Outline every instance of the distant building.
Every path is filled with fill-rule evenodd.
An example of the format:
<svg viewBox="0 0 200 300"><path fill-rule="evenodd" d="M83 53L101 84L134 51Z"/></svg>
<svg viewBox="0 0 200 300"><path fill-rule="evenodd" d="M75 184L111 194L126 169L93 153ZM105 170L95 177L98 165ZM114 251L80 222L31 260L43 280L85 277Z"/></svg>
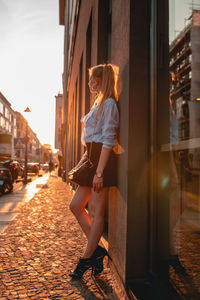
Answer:
<svg viewBox="0 0 200 300"><path fill-rule="evenodd" d="M27 127L29 141L28 144L28 161L33 162L42 162L42 147L40 142L35 132L31 129L26 120L21 113L17 112L16 111L17 125L17 134L14 143L15 154L15 158L22 161L25 159L25 144L24 139L26 135L26 129Z"/></svg>
<svg viewBox="0 0 200 300"><path fill-rule="evenodd" d="M53 159L53 154L52 149L50 144L43 144L42 148L43 150L43 157L42 159L43 163L48 163L50 159Z"/></svg>
<svg viewBox="0 0 200 300"><path fill-rule="evenodd" d="M62 103L63 95L59 93L57 94L59 95L55 96L56 101L56 105L55 126L55 149L63 150L62 149L62 137L61 139L62 133Z"/></svg>
<svg viewBox="0 0 200 300"><path fill-rule="evenodd" d="M42 146L38 138L37 139L37 135L29 126L29 149L29 161L42 163Z"/></svg>
<svg viewBox="0 0 200 300"><path fill-rule="evenodd" d="M14 111L11 107L10 103L2 93L0 91L0 156L7 157L13 157L14 155L14 137L15 139L17 133L16 122L16 115Z"/></svg>
<svg viewBox="0 0 200 300"><path fill-rule="evenodd" d="M193 10L191 17L191 21L177 37L173 41L170 46L170 65L171 81L170 96L178 119L179 139L182 140L190 138L200 137L200 63L200 51L199 53L200 45L200 10ZM198 121L199 126L196 125Z"/></svg>

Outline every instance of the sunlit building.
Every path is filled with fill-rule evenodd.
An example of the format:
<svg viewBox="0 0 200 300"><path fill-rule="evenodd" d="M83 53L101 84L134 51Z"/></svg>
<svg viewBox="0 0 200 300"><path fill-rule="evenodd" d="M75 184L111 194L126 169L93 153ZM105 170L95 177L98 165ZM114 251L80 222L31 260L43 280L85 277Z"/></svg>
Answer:
<svg viewBox="0 0 200 300"><path fill-rule="evenodd" d="M27 121L23 116L22 114L16 111L17 127L17 132L16 137L14 141L15 157L17 160L24 161L25 159L25 141L26 131L27 129L27 134L29 139L28 144L28 161L33 162L42 162L42 146L36 134L30 127L27 122Z"/></svg>
<svg viewBox="0 0 200 300"><path fill-rule="evenodd" d="M170 62L171 84L170 94L171 100L176 112L179 123L179 138L182 140L187 139L190 137L200 137L200 132L196 125L196 121L200 122L200 68L199 64L200 60L200 22L200 10L193 10L191 15L189 24L183 29L173 41L170 46ZM193 117L189 120L189 114L193 114Z"/></svg>
<svg viewBox="0 0 200 300"><path fill-rule="evenodd" d="M63 95L59 93L57 94L59 95L55 96L55 149L63 150L62 149L62 103Z"/></svg>
<svg viewBox="0 0 200 300"><path fill-rule="evenodd" d="M53 157L53 154L52 149L50 144L43 144L42 149L43 147L43 161L44 163L48 163Z"/></svg>
<svg viewBox="0 0 200 300"><path fill-rule="evenodd" d="M121 298L126 300L125 293L129 299L198 299L200 294L200 246L199 242L200 220L199 214L200 210L200 167L196 166L191 170L193 155L199 160L200 138L199 105L200 73L200 26L199 17L200 1L165 0L161 1L157 0L148 1L144 0L89 0L85 1L75 0L59 0L60 25L65 26L64 45L63 101L62 139L64 146L64 166L66 173L76 165L84 151L81 141L82 126L80 120L89 110L93 102L88 90L88 68L96 64L112 62L120 67L121 89L119 102L120 118L120 132L119 143L125 151L119 156L118 179L119 183L117 188L110 188L102 242L112 256L111 271L117 277L124 293ZM175 122L171 127L171 120Z"/></svg>
<svg viewBox="0 0 200 300"><path fill-rule="evenodd" d="M0 91L0 156L5 157L11 157L11 159L14 155L14 137L15 139L17 133L16 122L16 117L15 112L12 108L10 103L2 93Z"/></svg>

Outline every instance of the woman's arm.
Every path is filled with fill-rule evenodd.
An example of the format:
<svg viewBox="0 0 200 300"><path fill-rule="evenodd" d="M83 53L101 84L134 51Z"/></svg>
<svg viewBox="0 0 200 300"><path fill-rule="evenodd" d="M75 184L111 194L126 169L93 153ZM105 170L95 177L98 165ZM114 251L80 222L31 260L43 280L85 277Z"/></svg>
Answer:
<svg viewBox="0 0 200 300"><path fill-rule="evenodd" d="M103 172L106 166L109 159L110 155L112 149L102 148L98 164L96 171L96 174L101 173L102 175L102 177L100 178L95 175L93 181L93 187L95 192L99 192L103 186Z"/></svg>
<svg viewBox="0 0 200 300"><path fill-rule="evenodd" d="M96 173L99 173L103 174L103 172L109 159L110 153L111 153L111 149L102 148L98 164L97 168Z"/></svg>
<svg viewBox="0 0 200 300"><path fill-rule="evenodd" d="M117 106L115 100L114 100L110 98L104 103L102 115L102 140L103 140L101 153L100 156L96 172L96 174L100 173L102 174L104 170L109 159L110 154L112 150L113 146L115 146L116 141L115 139L116 135L116 131L119 125L119 114ZM95 175L93 181L93 185L94 191L99 192L100 190L103 186L103 178L100 178Z"/></svg>

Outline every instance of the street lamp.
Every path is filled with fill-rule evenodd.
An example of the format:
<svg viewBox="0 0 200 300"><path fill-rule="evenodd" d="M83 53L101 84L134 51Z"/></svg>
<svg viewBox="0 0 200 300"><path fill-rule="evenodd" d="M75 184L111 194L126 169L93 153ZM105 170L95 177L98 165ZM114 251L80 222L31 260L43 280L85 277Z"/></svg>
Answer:
<svg viewBox="0 0 200 300"><path fill-rule="evenodd" d="M27 184L28 180L27 182L27 169L28 153L28 140L29 142L28 133L28 123L26 119L26 134L24 139L25 145L25 165L24 174L24 178L23 183L26 184ZM31 112L31 111L28 106L24 111L25 112Z"/></svg>

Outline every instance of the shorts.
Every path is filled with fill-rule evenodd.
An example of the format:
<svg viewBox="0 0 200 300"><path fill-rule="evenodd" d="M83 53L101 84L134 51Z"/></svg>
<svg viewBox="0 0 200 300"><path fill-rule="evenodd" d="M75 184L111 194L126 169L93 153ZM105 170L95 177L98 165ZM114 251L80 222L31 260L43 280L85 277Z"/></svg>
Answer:
<svg viewBox="0 0 200 300"><path fill-rule="evenodd" d="M103 173L103 187L106 187L117 186L117 181L118 175L117 177L118 169L118 159L116 154L112 150L108 161ZM94 142L90 143L86 143L87 150L87 154L89 157L91 144L92 146L92 147L90 159L91 161L94 165L90 174L88 177L88 182L87 186L92 187L92 184L94 176L95 175L99 159L102 147L102 143L97 143Z"/></svg>

